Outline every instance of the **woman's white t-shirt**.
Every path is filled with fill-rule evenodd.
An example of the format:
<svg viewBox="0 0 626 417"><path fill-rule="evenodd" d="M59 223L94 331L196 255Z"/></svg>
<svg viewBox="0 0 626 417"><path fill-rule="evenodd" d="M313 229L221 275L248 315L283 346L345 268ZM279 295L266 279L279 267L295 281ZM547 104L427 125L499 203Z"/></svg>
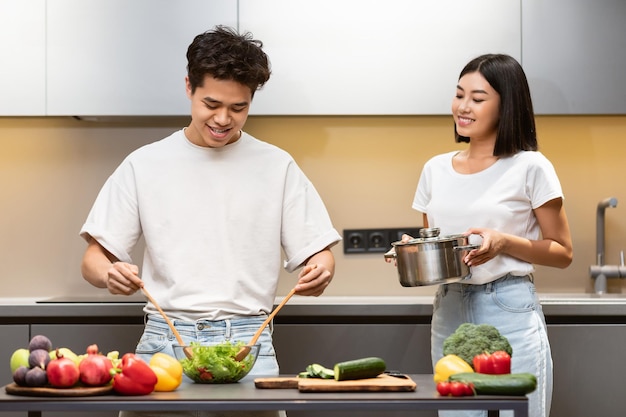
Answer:
<svg viewBox="0 0 626 417"><path fill-rule="evenodd" d="M561 186L553 165L542 153L534 151L523 151L511 156L498 159L493 165L482 171L472 174L462 174L455 171L451 160L457 151L432 157L424 166L417 188L412 207L416 210L427 214L429 226L440 228L440 236L459 234L472 227L489 228L502 232L535 240L540 238L541 231L533 210L556 198L563 198ZM465 282L473 284L484 284L495 280L509 273L518 276L523 276L534 272L534 265L508 255L499 255L482 265L471 268L472 278ZM470 243L480 243L480 236L470 236Z"/></svg>

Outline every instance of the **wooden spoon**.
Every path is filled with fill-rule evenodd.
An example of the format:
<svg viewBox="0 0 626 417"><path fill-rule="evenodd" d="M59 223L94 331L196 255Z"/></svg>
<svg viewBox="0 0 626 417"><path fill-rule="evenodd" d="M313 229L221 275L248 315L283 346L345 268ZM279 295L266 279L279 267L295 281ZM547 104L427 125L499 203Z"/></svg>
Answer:
<svg viewBox="0 0 626 417"><path fill-rule="evenodd" d="M257 341L265 328L270 322L278 312L287 302L295 292L295 288L293 288L284 298L281 302L272 312L263 323L254 335L250 341L247 346L243 346L236 355L235 358L236 361L241 361L249 354L250 350L250 346L254 345Z"/></svg>
<svg viewBox="0 0 626 417"><path fill-rule="evenodd" d="M160 307L159 305L144 287L140 288L144 294L148 299L157 309L164 319L176 338L179 344L183 346L183 350L187 358L191 359L193 356L193 352L191 347L186 346L182 338L177 330L173 324L169 319L165 313Z"/></svg>

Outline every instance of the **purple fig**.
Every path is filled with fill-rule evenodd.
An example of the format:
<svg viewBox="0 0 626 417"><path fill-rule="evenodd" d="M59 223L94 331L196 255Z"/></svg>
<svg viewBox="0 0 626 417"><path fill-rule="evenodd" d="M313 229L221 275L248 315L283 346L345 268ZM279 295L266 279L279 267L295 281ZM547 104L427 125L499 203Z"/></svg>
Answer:
<svg viewBox="0 0 626 417"><path fill-rule="evenodd" d="M47 384L47 376L46 371L39 367L36 367L29 369L25 376L25 382L27 386L32 387L41 387Z"/></svg>
<svg viewBox="0 0 626 417"><path fill-rule="evenodd" d="M31 352L38 349L42 349L48 352L52 351L52 344L49 338L43 335L36 335L30 340L28 348Z"/></svg>
<svg viewBox="0 0 626 417"><path fill-rule="evenodd" d="M25 378L26 374L29 370L30 369L25 366L19 366L15 371L13 374L13 379L16 384L20 386L26 386L26 383Z"/></svg>
<svg viewBox="0 0 626 417"><path fill-rule="evenodd" d="M37 349L30 352L29 359L29 364L31 368L38 367L45 370L47 365L50 361L50 357L49 352L43 349Z"/></svg>

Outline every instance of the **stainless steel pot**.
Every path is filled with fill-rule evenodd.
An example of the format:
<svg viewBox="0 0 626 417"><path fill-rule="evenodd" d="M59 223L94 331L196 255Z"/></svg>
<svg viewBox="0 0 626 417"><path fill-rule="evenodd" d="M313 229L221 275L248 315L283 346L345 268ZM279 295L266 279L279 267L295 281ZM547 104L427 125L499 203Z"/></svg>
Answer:
<svg viewBox="0 0 626 417"><path fill-rule="evenodd" d="M393 248L385 254L385 258L395 258L401 285L405 287L412 287L457 282L471 278L471 269L462 261L468 251L479 248L481 245L470 245L467 236L461 235L455 235L440 237L438 228L425 228L420 230L420 237L412 239L406 242L398 241L392 243Z"/></svg>

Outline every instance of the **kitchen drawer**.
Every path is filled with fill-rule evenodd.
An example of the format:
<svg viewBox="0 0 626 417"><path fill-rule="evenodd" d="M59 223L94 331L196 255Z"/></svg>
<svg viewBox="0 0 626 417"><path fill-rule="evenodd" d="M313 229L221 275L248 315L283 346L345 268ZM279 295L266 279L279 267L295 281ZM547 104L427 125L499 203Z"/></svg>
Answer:
<svg viewBox="0 0 626 417"><path fill-rule="evenodd" d="M589 416L622 417L626 408L626 397L623 393L626 370L626 363L624 359L624 346L626 346L626 324L598 324L592 325L569 324L565 325L549 325L548 330L554 366L554 386L551 417L585 417Z"/></svg>
<svg viewBox="0 0 626 417"><path fill-rule="evenodd" d="M3 337L3 341L0 345L0 357L4 361L0 374L0 387L13 382L9 364L12 353L19 348L27 348L29 341L29 326L25 324L18 324L14 325L0 325L0 332ZM25 417L26 413L14 412L7 412L0 414L4 417Z"/></svg>
<svg viewBox="0 0 626 417"><path fill-rule="evenodd" d="M100 351L105 354L110 351L117 350L122 354L134 351L144 329L144 325L95 324L32 324L31 329L31 335L42 334L50 338L54 347L67 347L79 354L85 353L87 346L96 343ZM85 413L52 412L45 413L45 417L83 417ZM96 412L88 414L91 417L117 417L119 412Z"/></svg>
<svg viewBox="0 0 626 417"><path fill-rule="evenodd" d="M296 374L304 370L308 364L317 363L331 367L337 362L371 356L377 356L385 359L388 370L398 370L405 373L432 373L430 354L430 325L416 324L342 324L275 324L273 337L281 372L283 374ZM380 417L380 411L372 412L342 412L334 411L326 413L303 411L290 411L287 417L315 417L319 416L340 417ZM436 411L394 411L384 412L385 417L437 417Z"/></svg>

